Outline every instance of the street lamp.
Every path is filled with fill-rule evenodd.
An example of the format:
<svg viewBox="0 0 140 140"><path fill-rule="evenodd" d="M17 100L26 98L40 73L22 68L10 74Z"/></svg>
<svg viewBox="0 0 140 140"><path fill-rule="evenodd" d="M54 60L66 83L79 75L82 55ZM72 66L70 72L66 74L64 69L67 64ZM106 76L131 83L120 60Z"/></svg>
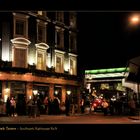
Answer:
<svg viewBox="0 0 140 140"><path fill-rule="evenodd" d="M140 12L139 14L137 13L132 15L129 17L129 25L134 26L138 26L139 23L140 25Z"/></svg>
<svg viewBox="0 0 140 140"><path fill-rule="evenodd" d="M131 17L131 22L133 25L138 24L140 20L139 15L133 15L135 16Z"/></svg>

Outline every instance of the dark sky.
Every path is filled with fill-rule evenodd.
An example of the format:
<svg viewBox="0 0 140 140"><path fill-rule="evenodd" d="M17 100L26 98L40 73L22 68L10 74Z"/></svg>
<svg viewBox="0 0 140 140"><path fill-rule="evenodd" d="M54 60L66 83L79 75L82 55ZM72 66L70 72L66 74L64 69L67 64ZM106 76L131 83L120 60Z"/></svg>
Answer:
<svg viewBox="0 0 140 140"><path fill-rule="evenodd" d="M136 13L131 11L127 11L129 12L117 11L113 12L109 11L110 12L104 11L96 11L98 12L92 11L86 11L82 12L78 12L78 46L79 58L78 56L79 65L84 69L93 69L102 68L121 67L125 67L127 64L128 60L139 55L140 55L140 25L138 26L130 26L128 20L131 14Z"/></svg>

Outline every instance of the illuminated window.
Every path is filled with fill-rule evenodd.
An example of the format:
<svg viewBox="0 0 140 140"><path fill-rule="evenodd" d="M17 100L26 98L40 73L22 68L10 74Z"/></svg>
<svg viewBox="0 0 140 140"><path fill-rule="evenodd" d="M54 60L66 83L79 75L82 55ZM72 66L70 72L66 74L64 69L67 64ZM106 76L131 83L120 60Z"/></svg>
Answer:
<svg viewBox="0 0 140 140"><path fill-rule="evenodd" d="M38 52L37 61L37 69L43 69L43 55L39 53Z"/></svg>
<svg viewBox="0 0 140 140"><path fill-rule="evenodd" d="M74 69L73 62L74 61L70 60L70 73L73 74L74 73Z"/></svg>
<svg viewBox="0 0 140 140"><path fill-rule="evenodd" d="M36 54L37 62L36 60L37 66L36 68L42 70L46 70L46 64L47 54L47 50L49 47L47 44L43 43L37 43L39 44L35 44L36 48Z"/></svg>
<svg viewBox="0 0 140 140"><path fill-rule="evenodd" d="M63 73L64 71L64 54L65 52L59 50L55 50L55 72Z"/></svg>
<svg viewBox="0 0 140 140"><path fill-rule="evenodd" d="M69 68L70 71L69 71L71 75L77 75L77 66L76 55L69 53L69 66L70 70Z"/></svg>
<svg viewBox="0 0 140 140"><path fill-rule="evenodd" d="M56 57L56 72L61 72L61 58L60 57Z"/></svg>

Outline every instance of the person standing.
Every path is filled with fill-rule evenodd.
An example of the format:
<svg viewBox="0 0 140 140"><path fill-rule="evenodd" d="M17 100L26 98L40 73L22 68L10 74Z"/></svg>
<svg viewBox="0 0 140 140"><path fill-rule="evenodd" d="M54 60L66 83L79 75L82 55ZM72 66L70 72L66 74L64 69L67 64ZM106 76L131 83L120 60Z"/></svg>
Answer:
<svg viewBox="0 0 140 140"><path fill-rule="evenodd" d="M27 108L28 116L31 117L33 112L32 111L33 106L34 102L32 98L28 100L30 101L27 102Z"/></svg>
<svg viewBox="0 0 140 140"><path fill-rule="evenodd" d="M104 115L105 117L108 113L108 109L109 105L107 101L104 99L102 103L102 104Z"/></svg>
<svg viewBox="0 0 140 140"><path fill-rule="evenodd" d="M54 115L58 115L60 112L60 108L59 110L60 104L60 99L59 101L58 97L54 97L53 103L54 111Z"/></svg>
<svg viewBox="0 0 140 140"><path fill-rule="evenodd" d="M68 94L66 97L65 103L66 111L65 109L66 116L69 116L70 108L70 100Z"/></svg>
<svg viewBox="0 0 140 140"><path fill-rule="evenodd" d="M83 114L84 112L84 106L85 102L83 98L82 98L80 102L81 113Z"/></svg>
<svg viewBox="0 0 140 140"><path fill-rule="evenodd" d="M48 99L48 115L52 115L54 112L53 100L50 96Z"/></svg>
<svg viewBox="0 0 140 140"><path fill-rule="evenodd" d="M130 111L130 115L133 116L137 115L136 114L136 104L134 100L135 99L130 99L128 103Z"/></svg>
<svg viewBox="0 0 140 140"><path fill-rule="evenodd" d="M49 103L48 99L49 100L47 96L46 96L44 100L45 110L45 114L48 114L48 101Z"/></svg>
<svg viewBox="0 0 140 140"><path fill-rule="evenodd" d="M6 103L6 115L9 116L11 115L11 111L9 110L11 110L10 106L11 108L10 98L8 96Z"/></svg>
<svg viewBox="0 0 140 140"><path fill-rule="evenodd" d="M15 99L14 98L13 96L10 101L11 109L11 116L15 116L16 103Z"/></svg>

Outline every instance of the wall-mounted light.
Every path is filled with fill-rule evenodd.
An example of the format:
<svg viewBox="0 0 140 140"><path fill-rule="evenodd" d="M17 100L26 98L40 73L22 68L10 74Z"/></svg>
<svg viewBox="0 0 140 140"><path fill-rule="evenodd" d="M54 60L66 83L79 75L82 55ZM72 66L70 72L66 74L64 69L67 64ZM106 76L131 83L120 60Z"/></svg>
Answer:
<svg viewBox="0 0 140 140"><path fill-rule="evenodd" d="M56 89L55 94L56 95L58 95L58 91Z"/></svg>
<svg viewBox="0 0 140 140"><path fill-rule="evenodd" d="M69 89L67 92L67 95L70 95L71 93L71 91Z"/></svg>
<svg viewBox="0 0 140 140"><path fill-rule="evenodd" d="M36 95L37 95L38 91L39 90L33 90L33 94Z"/></svg>

